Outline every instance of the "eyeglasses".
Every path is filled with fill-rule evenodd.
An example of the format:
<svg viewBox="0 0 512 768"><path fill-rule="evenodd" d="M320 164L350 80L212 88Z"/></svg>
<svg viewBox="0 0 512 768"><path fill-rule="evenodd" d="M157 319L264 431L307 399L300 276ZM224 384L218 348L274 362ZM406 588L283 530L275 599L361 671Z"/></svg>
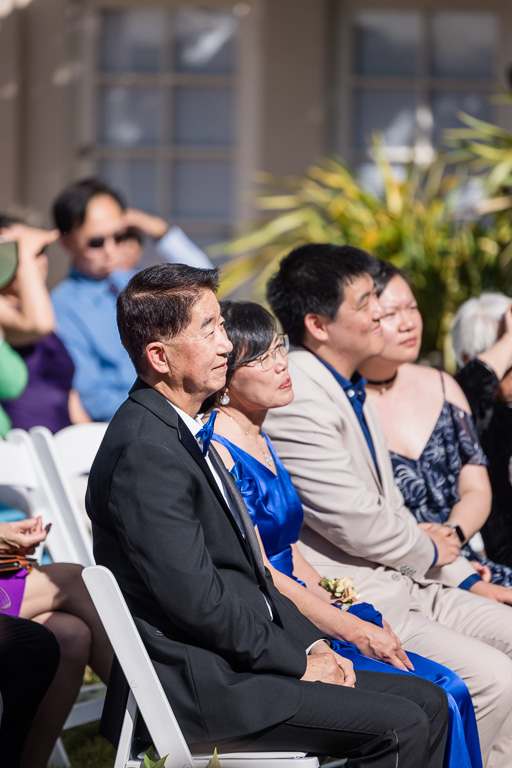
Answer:
<svg viewBox="0 0 512 768"><path fill-rule="evenodd" d="M237 365L252 367L260 366L263 371L270 371L275 365L278 352L281 358L286 358L289 348L289 337L285 334L278 335L279 341L276 346L269 350L264 354L251 361L243 363L238 363Z"/></svg>
<svg viewBox="0 0 512 768"><path fill-rule="evenodd" d="M89 239L86 244L86 247L94 249L99 249L104 247L105 241L111 239L118 245L126 240L130 236L127 229L116 233L112 235L94 237Z"/></svg>

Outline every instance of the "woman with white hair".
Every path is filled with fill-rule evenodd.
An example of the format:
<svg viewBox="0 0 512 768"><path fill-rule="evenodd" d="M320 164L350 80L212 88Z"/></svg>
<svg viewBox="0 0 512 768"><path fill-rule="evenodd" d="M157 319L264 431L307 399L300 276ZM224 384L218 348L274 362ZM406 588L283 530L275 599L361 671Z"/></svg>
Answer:
<svg viewBox="0 0 512 768"><path fill-rule="evenodd" d="M488 557L512 567L512 299L500 293L482 293L480 297L467 300L456 313L452 329L452 341L458 365L461 367L455 378L463 390L470 404L480 441L489 461L489 474L493 493L491 513L481 531Z"/></svg>

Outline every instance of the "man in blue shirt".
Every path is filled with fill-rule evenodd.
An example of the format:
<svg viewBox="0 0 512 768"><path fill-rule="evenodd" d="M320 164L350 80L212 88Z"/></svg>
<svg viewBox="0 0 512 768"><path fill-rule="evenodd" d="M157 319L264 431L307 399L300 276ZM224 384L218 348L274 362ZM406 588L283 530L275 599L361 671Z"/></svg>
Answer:
<svg viewBox="0 0 512 768"><path fill-rule="evenodd" d="M120 341L116 320L116 306L117 296L135 271L121 268L126 262L125 246L134 228L151 241L152 250L148 257L150 261L183 262L203 269L212 266L207 258L178 227L170 227L160 218L127 208L124 201L116 191L97 179L91 178L72 183L54 201L53 212L56 226L61 231L61 243L70 255L72 264L69 276L52 291L52 300L56 315L59 336L65 345L75 365L74 387L78 392L85 409L93 421L109 421L126 396L133 383L134 374L129 358Z"/></svg>
<svg viewBox="0 0 512 768"><path fill-rule="evenodd" d="M125 203L116 192L97 180L91 179L75 183L63 191L55 201L53 209L55 223L61 234L61 243L70 255L72 263L70 275L53 290L52 299L57 321L57 331L75 365L74 387L79 393L83 405L93 421L108 421L124 400L133 382L133 370L129 358L120 341L116 323L116 297L134 272L118 269L120 261L120 245L126 230L124 219Z"/></svg>
<svg viewBox="0 0 512 768"><path fill-rule="evenodd" d="M404 504L394 480L386 442L374 410L365 398L364 381L356 372L363 363L383 350L384 342L380 325L382 313L370 274L371 257L355 247L324 245L304 245L286 256L268 286L268 300L295 348L289 353L289 369L295 395L293 403L270 412L264 425L292 478L304 506L304 526L301 532L301 551L322 575L331 578L351 576L364 600L373 604L384 614L405 648L448 666L463 677L473 697L484 761L493 751L492 766L512 766L512 613L501 601L512 601L512 592L482 581L469 562L459 556L460 543L453 529L433 524L428 531L421 529Z"/></svg>

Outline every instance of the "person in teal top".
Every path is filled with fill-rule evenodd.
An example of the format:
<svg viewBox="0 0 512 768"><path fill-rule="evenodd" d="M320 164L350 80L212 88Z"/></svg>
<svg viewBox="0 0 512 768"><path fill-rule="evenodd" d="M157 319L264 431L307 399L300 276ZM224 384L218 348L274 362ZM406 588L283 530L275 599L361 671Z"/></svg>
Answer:
<svg viewBox="0 0 512 768"><path fill-rule="evenodd" d="M27 368L23 360L18 353L14 351L1 335L0 337L0 400L9 400L19 397L26 387L28 380L28 373ZM0 406L0 436L5 439L7 433L11 427L11 423L9 418L4 409Z"/></svg>
<svg viewBox="0 0 512 768"><path fill-rule="evenodd" d="M9 400L18 397L24 390L28 381L28 372L25 364L21 357L5 341L0 327L0 399ZM5 244L0 252L0 291L13 280L18 266L17 249ZM11 426L11 422L4 410L0 405L0 436L5 439L7 433Z"/></svg>

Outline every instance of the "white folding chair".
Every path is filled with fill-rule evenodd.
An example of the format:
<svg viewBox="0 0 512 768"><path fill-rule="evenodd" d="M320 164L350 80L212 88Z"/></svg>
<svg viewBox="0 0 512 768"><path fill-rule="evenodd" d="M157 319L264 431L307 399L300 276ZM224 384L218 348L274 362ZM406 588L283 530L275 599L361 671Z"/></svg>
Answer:
<svg viewBox="0 0 512 768"><path fill-rule="evenodd" d="M83 570L83 578L110 640L121 667L130 687L130 691L114 768L138 768L143 765L143 755L133 755L133 736L138 712L142 716L149 731L156 752L161 756L168 755L164 768L205 768L213 755L192 755L188 747L138 632L116 580L110 571L102 566L92 566ZM219 759L223 768L290 768L319 768L319 759L297 752L241 753L220 754Z"/></svg>
<svg viewBox="0 0 512 768"><path fill-rule="evenodd" d="M76 559L72 562L79 562L85 566L93 564L92 539L84 518L83 505L79 504L72 487L77 481L82 483L84 494L87 476L106 429L107 423L88 423L69 426L53 435L46 427L34 427L29 431L33 444L51 487L52 492L73 542Z"/></svg>
<svg viewBox="0 0 512 768"><path fill-rule="evenodd" d="M19 510L28 516L41 516L44 524L52 523L52 529L45 545L53 561L82 563L83 554L76 545L76 537L69 529L52 492L51 482L40 462L29 434L22 430L10 430L6 441L0 440L0 502ZM102 712L106 688L103 684L82 686L79 696L68 717L63 729L99 720ZM69 768L70 763L60 738L56 744L50 759L50 765ZM43 550L40 545L38 555Z"/></svg>
<svg viewBox="0 0 512 768"><path fill-rule="evenodd" d="M6 441L0 440L0 502L19 510L28 516L41 516L44 524L52 523L52 531L45 545L53 561L79 562L78 555L70 533L55 501L50 483L38 459L28 432L16 429L9 432Z"/></svg>

